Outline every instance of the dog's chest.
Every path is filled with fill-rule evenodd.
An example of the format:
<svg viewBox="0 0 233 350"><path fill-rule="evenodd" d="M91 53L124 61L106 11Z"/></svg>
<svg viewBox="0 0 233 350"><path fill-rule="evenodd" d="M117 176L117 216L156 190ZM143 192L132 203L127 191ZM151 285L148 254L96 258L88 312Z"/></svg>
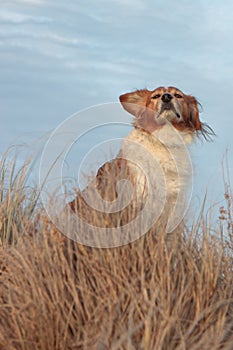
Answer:
<svg viewBox="0 0 233 350"><path fill-rule="evenodd" d="M137 129L133 130L124 141L120 154L121 157L129 160L130 167L134 176L138 194L143 193L149 181L149 188L158 193L164 194L165 191L167 198L175 198L180 190L185 187L186 187L190 176L190 157L186 145L192 141L192 135L188 134L181 134L175 130L171 125L167 126L155 131L152 135Z"/></svg>

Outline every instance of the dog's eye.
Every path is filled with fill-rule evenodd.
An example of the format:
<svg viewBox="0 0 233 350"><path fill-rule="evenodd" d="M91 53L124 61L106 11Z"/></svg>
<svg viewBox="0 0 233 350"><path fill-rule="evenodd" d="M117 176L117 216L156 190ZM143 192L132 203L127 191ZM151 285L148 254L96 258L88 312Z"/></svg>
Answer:
<svg viewBox="0 0 233 350"><path fill-rule="evenodd" d="M156 99L160 98L161 95L159 94L157 94L153 96L152 95L152 99Z"/></svg>
<svg viewBox="0 0 233 350"><path fill-rule="evenodd" d="M177 93L176 93L173 95L177 98L183 98L183 96Z"/></svg>

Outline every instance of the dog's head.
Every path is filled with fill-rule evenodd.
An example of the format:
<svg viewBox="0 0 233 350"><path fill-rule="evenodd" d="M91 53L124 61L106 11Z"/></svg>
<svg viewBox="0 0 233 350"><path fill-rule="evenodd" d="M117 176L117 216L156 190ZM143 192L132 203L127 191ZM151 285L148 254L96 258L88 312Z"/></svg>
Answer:
<svg viewBox="0 0 233 350"><path fill-rule="evenodd" d="M136 117L134 124L135 128L140 128L150 133L163 126L166 122L170 122L178 130L182 131L186 130L196 132L201 132L206 137L213 132L211 128L201 122L199 116L198 102L194 96L184 94L181 90L174 87L159 87L152 91L146 89L142 90L138 90L131 93L127 93L120 96L120 101L125 109L130 113Z"/></svg>

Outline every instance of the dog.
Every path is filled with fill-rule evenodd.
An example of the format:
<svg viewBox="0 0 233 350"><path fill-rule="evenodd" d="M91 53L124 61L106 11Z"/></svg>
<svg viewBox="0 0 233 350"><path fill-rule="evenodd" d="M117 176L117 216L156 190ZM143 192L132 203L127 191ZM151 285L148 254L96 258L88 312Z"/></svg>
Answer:
<svg viewBox="0 0 233 350"><path fill-rule="evenodd" d="M178 226L182 230L181 225L186 205L187 188L192 174L192 167L187 146L200 136L208 139L215 133L208 125L201 122L199 114L199 104L196 98L183 92L179 88L172 87L159 87L151 91L146 89L138 90L121 95L119 99L124 109L134 117L133 126L134 128L124 140L120 150L116 158L106 163L98 170L95 180L81 192L78 192L76 197L69 205L73 212L77 213L86 221L93 224L93 218L97 218L95 225L110 227L116 227L134 220L145 207L148 201L150 202L145 211L147 216L157 218L150 224L158 229L167 231L168 242L171 246ZM131 185L130 191L124 183L120 191L119 182L126 179ZM92 194L98 192L98 196Z"/></svg>

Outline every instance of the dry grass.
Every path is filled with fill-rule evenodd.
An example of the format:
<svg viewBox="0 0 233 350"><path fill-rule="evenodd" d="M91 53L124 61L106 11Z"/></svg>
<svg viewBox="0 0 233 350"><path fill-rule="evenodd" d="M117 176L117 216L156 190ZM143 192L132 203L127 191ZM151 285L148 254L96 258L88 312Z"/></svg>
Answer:
<svg viewBox="0 0 233 350"><path fill-rule="evenodd" d="M13 157L13 159L10 148L0 160L0 245L6 243L12 243L16 242L19 236L30 231L32 223L31 218L35 214L37 202L39 197L39 191L35 188L28 186L27 182L31 172L32 162L28 161L21 167L17 162L17 158Z"/></svg>
<svg viewBox="0 0 233 350"><path fill-rule="evenodd" d="M233 342L233 281L232 210L233 201L228 187L225 207L221 209L220 225L214 230L209 228L201 215L191 230L183 233L182 237L172 250L167 250L163 235L155 236L151 231L135 242L122 247L111 249L96 249L79 245L59 234L39 208L35 214L36 195L27 197L27 190L21 169L12 179L18 176L19 182L13 181L17 186L5 191L3 177L1 181L2 194L0 227L2 243L0 259L0 349L9 350L59 350L84 349L103 350L108 349L179 350L222 349L231 350Z"/></svg>

